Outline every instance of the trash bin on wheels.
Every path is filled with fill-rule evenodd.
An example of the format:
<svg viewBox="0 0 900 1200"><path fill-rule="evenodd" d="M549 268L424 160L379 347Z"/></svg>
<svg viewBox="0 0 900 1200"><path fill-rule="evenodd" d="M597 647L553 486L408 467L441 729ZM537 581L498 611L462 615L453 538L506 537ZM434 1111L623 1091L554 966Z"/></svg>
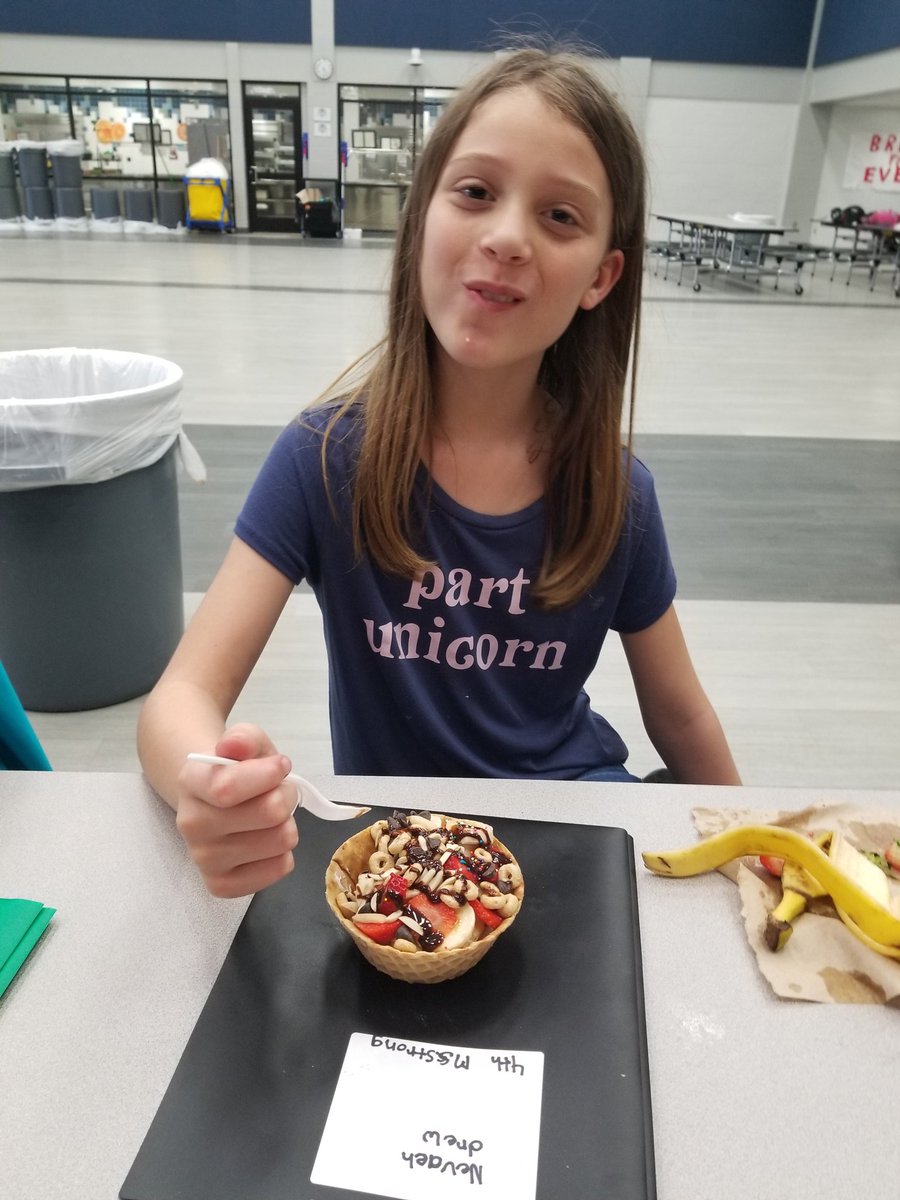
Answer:
<svg viewBox="0 0 900 1200"><path fill-rule="evenodd" d="M202 159L188 167L183 179L185 190L185 225L187 229L204 228L230 232L234 230L234 214L232 189L226 166L218 159Z"/></svg>
<svg viewBox="0 0 900 1200"><path fill-rule="evenodd" d="M230 183L227 179L211 178L185 178L186 194L186 205L185 224L188 229L199 228L214 228L224 232L234 230L233 209Z"/></svg>
<svg viewBox="0 0 900 1200"><path fill-rule="evenodd" d="M25 708L35 711L80 711L118 703L148 692L159 677L183 631L183 594L176 466L179 449L194 479L203 479L202 465L180 428L182 369L163 359L113 350L54 349L0 353L0 654Z"/></svg>

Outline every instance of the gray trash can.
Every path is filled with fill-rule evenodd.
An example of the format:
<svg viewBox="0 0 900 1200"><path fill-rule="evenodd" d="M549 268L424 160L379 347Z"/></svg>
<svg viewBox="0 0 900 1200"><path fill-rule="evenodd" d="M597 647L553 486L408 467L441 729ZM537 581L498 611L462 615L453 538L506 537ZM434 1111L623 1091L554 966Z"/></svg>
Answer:
<svg viewBox="0 0 900 1200"><path fill-rule="evenodd" d="M125 220L152 223L154 219L153 202L153 193L148 189L124 189L124 196Z"/></svg>
<svg viewBox="0 0 900 1200"><path fill-rule="evenodd" d="M46 350L0 354L0 658L14 679L24 707L33 711L77 711L115 704L146 693L158 679L183 632L183 592L176 465L182 372L166 360L109 351ZM36 380L32 396L23 396L30 378ZM114 427L121 406L121 428Z"/></svg>
<svg viewBox="0 0 900 1200"><path fill-rule="evenodd" d="M62 187L54 189L54 204L57 217L74 218L82 218L85 214L83 191L81 187Z"/></svg>
<svg viewBox="0 0 900 1200"><path fill-rule="evenodd" d="M182 190L162 189L156 194L158 223L168 228L175 228L185 223L185 205L184 196Z"/></svg>
<svg viewBox="0 0 900 1200"><path fill-rule="evenodd" d="M25 199L25 216L30 219L52 220L55 215L51 190L47 187L24 187Z"/></svg>
<svg viewBox="0 0 900 1200"><path fill-rule="evenodd" d="M23 188L45 188L49 186L49 180L46 149L39 147L24 147L16 149L16 154L20 179Z"/></svg>
<svg viewBox="0 0 900 1200"><path fill-rule="evenodd" d="M51 152L49 156L53 174L53 185L55 189L70 188L77 188L81 189L83 180L80 156Z"/></svg>
<svg viewBox="0 0 900 1200"><path fill-rule="evenodd" d="M120 194L117 190L95 187L90 190L92 216L97 219L121 218Z"/></svg>
<svg viewBox="0 0 900 1200"><path fill-rule="evenodd" d="M0 189L16 187L16 174L11 152L0 152Z"/></svg>
<svg viewBox="0 0 900 1200"><path fill-rule="evenodd" d="M15 219L21 216L21 208L17 189L14 187L0 187L0 220L6 220Z"/></svg>

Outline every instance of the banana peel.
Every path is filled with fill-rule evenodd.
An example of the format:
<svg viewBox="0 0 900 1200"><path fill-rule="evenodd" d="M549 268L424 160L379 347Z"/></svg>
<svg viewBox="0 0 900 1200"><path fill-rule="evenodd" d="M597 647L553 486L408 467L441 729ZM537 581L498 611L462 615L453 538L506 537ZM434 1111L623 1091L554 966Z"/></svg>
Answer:
<svg viewBox="0 0 900 1200"><path fill-rule="evenodd" d="M858 931L894 956L894 951L900 952L900 915L892 908L889 894L875 896L869 888L875 882L842 850L849 845L839 834L832 835L828 854L808 836L780 826L746 825L726 830L687 847L658 853L644 852L642 856L644 864L651 872L668 877L689 877L711 871L736 858L766 854L774 854L802 867L821 890L820 894L827 893L849 919L848 928ZM879 874L878 868L869 863L851 846L853 856ZM888 883L882 874L882 882L887 893Z"/></svg>
<svg viewBox="0 0 900 1200"><path fill-rule="evenodd" d="M786 887L776 908L768 912L764 933L765 943L772 952L781 951L793 932L793 923L807 908L807 898L804 894Z"/></svg>
<svg viewBox="0 0 900 1200"><path fill-rule="evenodd" d="M851 932L865 945L880 955L900 961L900 948L887 946L877 942L862 931L843 909L836 905L837 914Z"/></svg>
<svg viewBox="0 0 900 1200"><path fill-rule="evenodd" d="M777 906L768 914L764 934L765 941L771 951L776 952L782 949L792 934L794 921L806 911L809 900L818 898L827 894L825 890L809 872L792 860L785 858L781 878L783 888L782 897ZM813 843L823 849L827 849L832 839L832 833L828 831L817 835Z"/></svg>

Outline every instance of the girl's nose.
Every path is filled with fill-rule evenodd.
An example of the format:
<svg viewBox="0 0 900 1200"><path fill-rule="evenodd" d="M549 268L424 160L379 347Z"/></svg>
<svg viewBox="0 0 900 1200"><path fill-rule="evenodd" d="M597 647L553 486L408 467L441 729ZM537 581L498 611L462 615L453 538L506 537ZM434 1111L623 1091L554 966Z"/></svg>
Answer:
<svg viewBox="0 0 900 1200"><path fill-rule="evenodd" d="M490 256L504 262L518 263L527 261L531 254L531 244L526 215L513 205L497 205L491 214L492 218L482 236L480 244L483 251Z"/></svg>

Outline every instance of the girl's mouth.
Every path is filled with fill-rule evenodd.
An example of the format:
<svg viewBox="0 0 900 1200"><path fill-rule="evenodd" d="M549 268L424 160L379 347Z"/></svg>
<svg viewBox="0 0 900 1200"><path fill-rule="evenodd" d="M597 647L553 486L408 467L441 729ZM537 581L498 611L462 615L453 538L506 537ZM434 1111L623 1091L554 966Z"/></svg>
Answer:
<svg viewBox="0 0 900 1200"><path fill-rule="evenodd" d="M520 302L524 297L508 289L495 290L490 287L477 284L467 284L467 289L473 297L485 304L495 306L511 307Z"/></svg>
<svg viewBox="0 0 900 1200"><path fill-rule="evenodd" d="M496 303L511 304L516 303L516 298L511 296L497 293L493 293L482 289L479 293L484 300Z"/></svg>

